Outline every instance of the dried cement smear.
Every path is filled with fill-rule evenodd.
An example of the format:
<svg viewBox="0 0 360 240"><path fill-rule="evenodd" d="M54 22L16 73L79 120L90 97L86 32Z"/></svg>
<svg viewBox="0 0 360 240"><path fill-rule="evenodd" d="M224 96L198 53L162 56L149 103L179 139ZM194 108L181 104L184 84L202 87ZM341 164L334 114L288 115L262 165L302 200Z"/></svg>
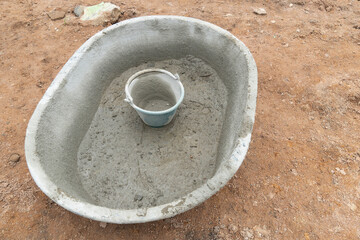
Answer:
<svg viewBox="0 0 360 240"><path fill-rule="evenodd" d="M129 209L154 206L170 202L181 197L202 185L209 178L213 176L215 168L217 148L227 103L227 92L223 83L214 70L200 59L189 56L182 59L146 63L140 66L129 69L113 81L104 94L90 127L81 144L78 154L78 168L84 188L95 201L100 205L112 208ZM185 99L178 109L176 116L170 124L162 128L152 128L145 125L134 110L123 99L125 98L124 89L127 79L136 72L148 68L161 68L179 74L185 89Z"/></svg>

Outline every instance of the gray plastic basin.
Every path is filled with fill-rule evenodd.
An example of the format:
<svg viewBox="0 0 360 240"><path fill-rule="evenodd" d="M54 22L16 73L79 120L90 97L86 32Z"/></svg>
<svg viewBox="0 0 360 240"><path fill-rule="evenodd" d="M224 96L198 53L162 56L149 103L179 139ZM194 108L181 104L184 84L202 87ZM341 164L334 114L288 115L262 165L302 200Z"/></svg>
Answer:
<svg viewBox="0 0 360 240"><path fill-rule="evenodd" d="M25 144L26 161L31 174L36 183L45 194L59 205L72 212L90 219L112 223L136 223L152 221L170 217L193 208L215 194L236 172L244 159L249 146L254 121L257 91L257 70L255 62L247 47L229 32L212 24L192 18L173 16L147 16L124 21L100 31L82 45L68 61L58 74L35 109L27 128ZM214 69L226 88L227 92L227 102L221 122L221 127L218 141L207 143L209 147L215 149L214 162L214 171L199 184L184 189L181 196L174 196L174 200L168 192L161 193L172 200L144 206L129 208L115 202L114 205L101 204L103 199L95 199L82 182L78 166L79 162L78 155L80 146L99 108L103 94L115 78L127 70L147 62L183 58L189 55L201 59ZM186 95L183 108L178 110L179 117L164 130L181 125L181 114L190 106ZM121 149L129 148L129 146L118 146L116 150L121 153ZM175 163L180 163L185 159L174 159ZM135 125L141 127L143 123L139 120ZM120 86L119 93L124 91L124 86ZM183 185L182 181L171 184ZM161 172L161 178L168 173ZM107 174L106 170L97 174ZM134 200L141 201L142 196ZM101 151L107 152L106 146ZM132 138L130 132L126 137ZM118 163L121 168L121 158ZM201 172L201 168L195 170Z"/></svg>

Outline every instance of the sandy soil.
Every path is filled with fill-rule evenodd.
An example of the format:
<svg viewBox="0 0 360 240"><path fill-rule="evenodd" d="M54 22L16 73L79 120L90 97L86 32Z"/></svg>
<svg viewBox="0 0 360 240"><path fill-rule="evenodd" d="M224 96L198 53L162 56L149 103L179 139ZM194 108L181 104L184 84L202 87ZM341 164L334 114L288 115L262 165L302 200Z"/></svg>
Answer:
<svg viewBox="0 0 360 240"><path fill-rule="evenodd" d="M189 16L209 21L230 31L247 45L253 54L258 66L259 76L259 89L256 122L254 127L252 143L245 161L233 179L219 192L203 204L185 213L170 219L145 224L129 225L105 224L89 220L70 213L49 200L37 187L28 172L24 155L24 140L27 123L38 102L57 73L78 47L104 26L83 26L71 13L77 1L1 0L0 5L0 63L0 239L307 239L360 239L360 156L360 1L350 0L282 0L214 1L192 0L180 1L111 1L121 7L124 12L123 18L157 14L169 14ZM53 21L46 14L56 8L66 11L66 18ZM252 7L264 7L268 15L257 15L253 13ZM88 5L99 2L92 0L79 2Z"/></svg>

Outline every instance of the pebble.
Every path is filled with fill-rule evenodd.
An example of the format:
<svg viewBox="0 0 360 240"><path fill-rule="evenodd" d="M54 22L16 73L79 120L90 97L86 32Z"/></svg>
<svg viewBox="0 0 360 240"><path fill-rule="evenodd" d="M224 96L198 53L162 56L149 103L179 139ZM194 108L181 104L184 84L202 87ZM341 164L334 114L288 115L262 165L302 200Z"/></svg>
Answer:
<svg viewBox="0 0 360 240"><path fill-rule="evenodd" d="M56 20L62 19L64 18L66 13L64 12L66 11L54 10L48 13L47 14L51 20L55 21Z"/></svg>
<svg viewBox="0 0 360 240"><path fill-rule="evenodd" d="M228 226L229 231L232 233L236 233L238 231L238 227L236 225L232 224Z"/></svg>
<svg viewBox="0 0 360 240"><path fill-rule="evenodd" d="M353 211L356 211L357 207L354 203L350 203L348 204L347 204L349 208Z"/></svg>
<svg viewBox="0 0 360 240"><path fill-rule="evenodd" d="M329 12L334 8L332 6L328 6L324 9L328 12Z"/></svg>
<svg viewBox="0 0 360 240"><path fill-rule="evenodd" d="M241 232L241 235L243 238L245 240L253 239L254 237L253 230L252 230L248 228L244 228Z"/></svg>
<svg viewBox="0 0 360 240"><path fill-rule="evenodd" d="M274 210L280 213L282 213L282 209L278 208L274 208Z"/></svg>
<svg viewBox="0 0 360 240"><path fill-rule="evenodd" d="M337 167L336 170L343 175L346 175L346 172L344 170Z"/></svg>
<svg viewBox="0 0 360 240"><path fill-rule="evenodd" d="M73 11L76 16L79 17L83 14L84 10L85 7L80 5L77 5L74 9L74 11Z"/></svg>
<svg viewBox="0 0 360 240"><path fill-rule="evenodd" d="M293 175L297 176L298 174L297 170L296 169L292 169L290 170Z"/></svg>
<svg viewBox="0 0 360 240"><path fill-rule="evenodd" d="M9 186L9 183L2 181L0 183L0 187L5 188Z"/></svg>
<svg viewBox="0 0 360 240"><path fill-rule="evenodd" d="M273 199L275 195L274 193L270 192L268 195L270 199Z"/></svg>
<svg viewBox="0 0 360 240"><path fill-rule="evenodd" d="M136 194L134 198L134 201L141 201L143 198L143 196Z"/></svg>
<svg viewBox="0 0 360 240"><path fill-rule="evenodd" d="M263 8L253 8L253 12L258 15L266 15L267 13L265 9Z"/></svg>
<svg viewBox="0 0 360 240"><path fill-rule="evenodd" d="M88 24L96 26L98 25L102 25L108 23L109 23L113 24L117 22L121 14L120 9L120 7L109 2L102 2L98 4L97 5L89 6L83 8L83 13L81 12L81 7L77 9L77 14L82 13L80 18L80 19L84 24Z"/></svg>
<svg viewBox="0 0 360 240"><path fill-rule="evenodd" d="M20 160L20 155L18 153L14 153L10 155L9 160L10 165L14 165L18 163Z"/></svg>
<svg viewBox="0 0 360 240"><path fill-rule="evenodd" d="M219 226L215 226L214 228L214 232L217 233L221 232L220 231L220 227Z"/></svg>
<svg viewBox="0 0 360 240"><path fill-rule="evenodd" d="M271 20L272 25L273 24L277 22L275 20Z"/></svg>
<svg viewBox="0 0 360 240"><path fill-rule="evenodd" d="M106 228L107 224L106 222L100 222L100 227L102 228Z"/></svg>
<svg viewBox="0 0 360 240"><path fill-rule="evenodd" d="M261 227L258 225L256 225L253 229L257 232L263 236L267 236L270 235L270 231L266 229L266 228L265 226Z"/></svg>

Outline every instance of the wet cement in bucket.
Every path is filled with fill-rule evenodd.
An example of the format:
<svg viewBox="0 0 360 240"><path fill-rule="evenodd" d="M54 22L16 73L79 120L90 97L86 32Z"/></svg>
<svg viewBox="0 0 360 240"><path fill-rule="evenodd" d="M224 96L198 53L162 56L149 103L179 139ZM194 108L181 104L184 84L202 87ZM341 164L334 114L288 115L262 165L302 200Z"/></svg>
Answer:
<svg viewBox="0 0 360 240"><path fill-rule="evenodd" d="M160 77L158 77L159 73L157 72L150 72L137 77L134 81L136 81L135 85L131 90L130 94L133 99L133 103L137 106L145 110L152 111L162 111L170 108L176 104L177 100L175 95L169 84ZM166 78L170 81L177 81L169 76ZM161 75L166 76L164 73L160 73Z"/></svg>
<svg viewBox="0 0 360 240"><path fill-rule="evenodd" d="M222 81L214 70L202 60L189 56L178 60L174 59L156 62L149 62L137 67L129 69L113 81L104 94L99 107L78 151L78 168L84 188L98 205L114 208L129 209L154 206L170 202L180 198L200 186L213 176L216 167L217 149L227 102L227 91ZM124 87L127 79L136 72L148 68L161 68L179 74L185 89L185 98L172 122L167 126L160 128L152 128L144 124L131 106L122 100L125 98Z"/></svg>

